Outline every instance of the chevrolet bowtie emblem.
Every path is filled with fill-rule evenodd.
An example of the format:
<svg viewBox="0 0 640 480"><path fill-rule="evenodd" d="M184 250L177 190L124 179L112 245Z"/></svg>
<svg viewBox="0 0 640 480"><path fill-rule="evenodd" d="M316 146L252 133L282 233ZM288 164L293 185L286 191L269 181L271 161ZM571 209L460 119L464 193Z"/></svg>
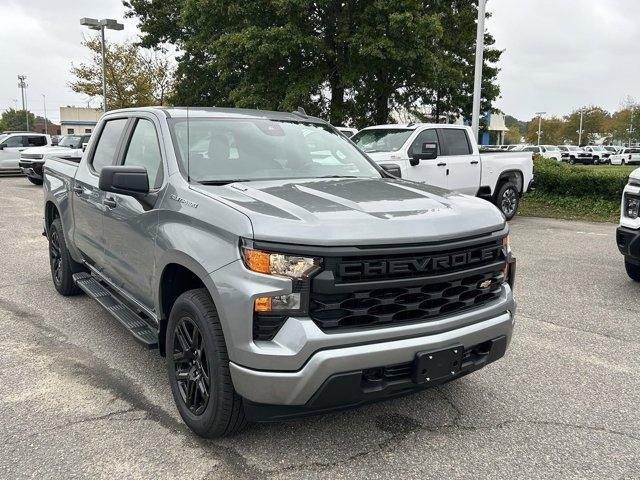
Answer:
<svg viewBox="0 0 640 480"><path fill-rule="evenodd" d="M483 281L478 284L478 287L482 289L485 289L491 286L493 282L493 280L492 279L488 279Z"/></svg>

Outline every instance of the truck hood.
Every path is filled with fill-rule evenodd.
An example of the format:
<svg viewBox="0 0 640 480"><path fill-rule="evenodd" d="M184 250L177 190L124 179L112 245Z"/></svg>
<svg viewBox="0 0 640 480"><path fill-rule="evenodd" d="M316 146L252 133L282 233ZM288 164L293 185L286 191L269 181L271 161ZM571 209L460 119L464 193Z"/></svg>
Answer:
<svg viewBox="0 0 640 480"><path fill-rule="evenodd" d="M220 186L196 186L191 187L223 202L247 215L251 222L256 240L313 245L373 245L437 241L471 236L498 230L504 226L504 217L498 209L486 201L419 183L393 179L306 179L244 182Z"/></svg>

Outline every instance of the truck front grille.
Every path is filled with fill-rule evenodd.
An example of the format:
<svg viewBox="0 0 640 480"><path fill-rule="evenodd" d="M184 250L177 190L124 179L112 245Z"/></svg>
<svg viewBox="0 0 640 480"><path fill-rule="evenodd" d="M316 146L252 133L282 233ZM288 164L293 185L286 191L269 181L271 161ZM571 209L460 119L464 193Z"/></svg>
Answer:
<svg viewBox="0 0 640 480"><path fill-rule="evenodd" d="M499 239L488 243L484 242L469 248L431 251L426 250L410 256L393 254L389 256L325 258L325 270L314 278L311 287L309 311L310 317L322 330L329 331L369 327L382 327L414 322L434 321L442 317L478 308L500 297L504 281L503 270L507 261ZM423 268L421 272L411 272L404 265L426 265L429 258L441 259L442 268L433 269ZM388 259L402 259L394 264L392 275L389 266L393 261ZM365 261L366 268L361 268L357 263Z"/></svg>

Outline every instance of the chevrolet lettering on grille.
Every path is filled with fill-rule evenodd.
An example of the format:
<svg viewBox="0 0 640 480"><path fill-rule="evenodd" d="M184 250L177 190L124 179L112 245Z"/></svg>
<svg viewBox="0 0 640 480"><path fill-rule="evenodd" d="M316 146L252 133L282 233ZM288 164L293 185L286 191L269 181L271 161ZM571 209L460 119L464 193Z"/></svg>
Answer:
<svg viewBox="0 0 640 480"><path fill-rule="evenodd" d="M346 279L356 277L373 277L385 275L406 275L432 273L437 273L479 263L488 262L499 259L503 249L499 245L485 248L447 254L390 260L380 260L345 262L339 264L339 274L341 278Z"/></svg>

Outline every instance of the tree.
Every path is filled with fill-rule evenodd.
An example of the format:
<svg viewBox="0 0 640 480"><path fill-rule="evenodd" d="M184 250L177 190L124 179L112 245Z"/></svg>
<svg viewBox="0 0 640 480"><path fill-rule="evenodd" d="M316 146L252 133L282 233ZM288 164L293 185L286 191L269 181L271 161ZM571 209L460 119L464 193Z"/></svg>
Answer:
<svg viewBox="0 0 640 480"><path fill-rule="evenodd" d="M511 145L520 143L522 138L522 134L517 124L513 124L505 134L505 144Z"/></svg>
<svg viewBox="0 0 640 480"><path fill-rule="evenodd" d="M582 124L583 128L582 140L582 144L586 144L594 141L597 137L604 136L607 132L610 122L610 115L604 109L594 106L587 106L580 109L575 110L565 118L564 129L564 137L572 144L577 145L579 140L580 118L580 112L583 111L583 120Z"/></svg>
<svg viewBox="0 0 640 480"><path fill-rule="evenodd" d="M551 145L559 145L564 143L565 139L565 123L563 119L555 117L550 118L543 118L541 124L541 131L540 144ZM526 141L530 143L537 144L538 142L538 129L539 121L537 117L530 121L524 136Z"/></svg>
<svg viewBox="0 0 640 480"><path fill-rule="evenodd" d="M33 129L35 122L35 117L33 113L27 111L25 116L25 110L18 110L10 108L4 111L0 117L0 131L5 131L9 130L18 131L25 131ZM29 118L29 129L27 129L27 115Z"/></svg>
<svg viewBox="0 0 640 480"><path fill-rule="evenodd" d="M302 105L309 113L328 117L333 124L355 123L360 126L373 122L385 123L392 109L402 107L409 111L433 104L438 112L455 115L471 111L477 5L467 0L441 0L427 2L423 0L287 0L127 0L128 15L137 17L142 34L141 43L147 47L157 47L169 43L182 53L178 59L175 90L172 99L174 103L263 108L288 111ZM493 65L502 53L492 48L493 39L487 34L487 42L483 108L487 110L499 92L495 82L496 69Z"/></svg>
<svg viewBox="0 0 640 480"><path fill-rule="evenodd" d="M120 44L108 43L106 48L105 55L107 94L107 106L111 109L151 105L164 105L171 87L172 79L172 68L169 58L161 51L145 52L137 45L131 42L125 42ZM101 43L98 37L83 40L83 44L91 51L90 61L77 65L73 65L71 70L76 79L70 83L71 90L88 96L102 98L102 72Z"/></svg>

